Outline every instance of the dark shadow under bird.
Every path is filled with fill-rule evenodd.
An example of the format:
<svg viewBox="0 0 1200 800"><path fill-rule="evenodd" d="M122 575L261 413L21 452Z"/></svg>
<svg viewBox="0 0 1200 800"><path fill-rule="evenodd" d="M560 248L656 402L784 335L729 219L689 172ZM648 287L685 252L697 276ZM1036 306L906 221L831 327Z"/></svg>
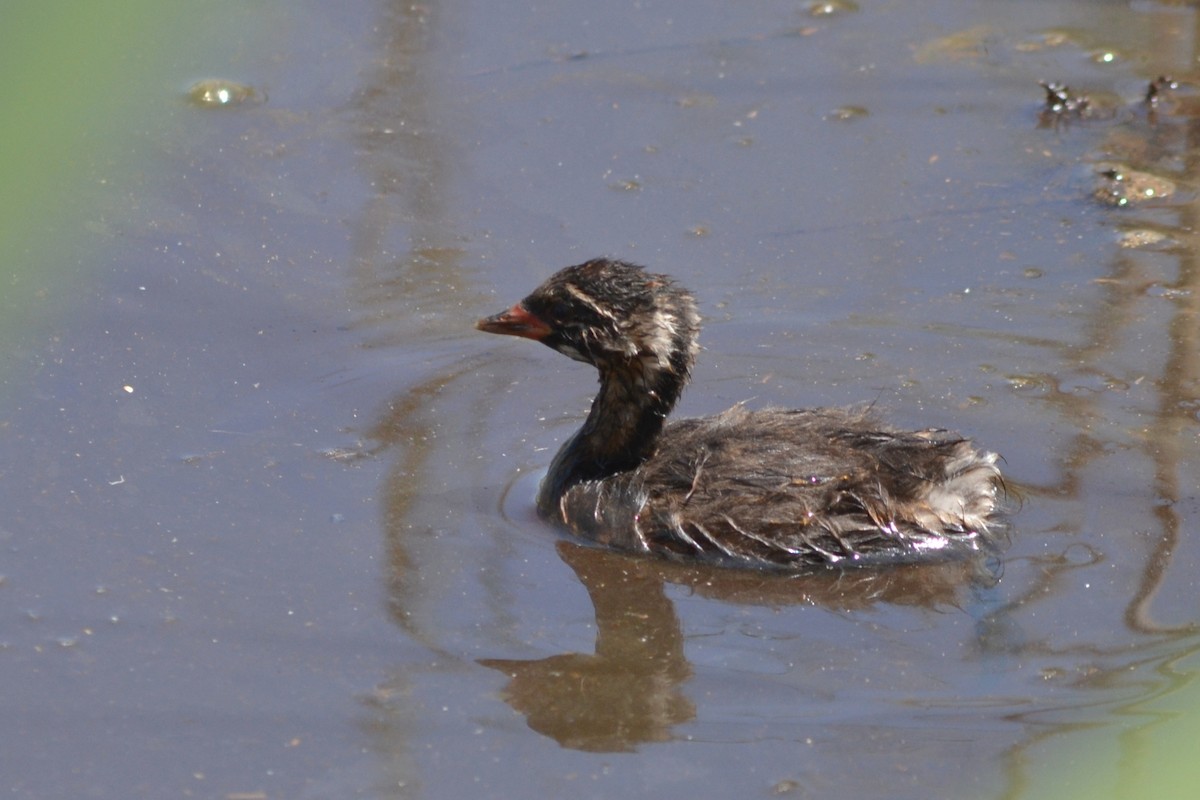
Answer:
<svg viewBox="0 0 1200 800"><path fill-rule="evenodd" d="M884 424L863 409L748 410L740 404L714 417L665 422L691 375L700 323L693 296L668 277L619 260L597 259L559 271L512 308L477 322L478 330L533 339L599 370L600 388L584 424L559 450L537 495L538 511L583 538L616 548L682 560L705 560L728 565L798 569L824 565L865 565L938 560L993 550L1002 527L998 499L1003 487L995 453L978 451L966 438L944 430L901 431Z"/></svg>

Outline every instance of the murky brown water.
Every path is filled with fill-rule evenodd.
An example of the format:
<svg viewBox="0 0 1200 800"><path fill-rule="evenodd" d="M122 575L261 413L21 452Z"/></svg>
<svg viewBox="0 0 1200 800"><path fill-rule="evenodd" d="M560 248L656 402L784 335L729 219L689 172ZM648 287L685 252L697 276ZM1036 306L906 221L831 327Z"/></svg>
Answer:
<svg viewBox="0 0 1200 800"><path fill-rule="evenodd" d="M1122 737L1139 731L1138 703L1167 698L1195 668L1200 464L1200 342L1195 227L1197 13L1187 6L1088 2L865 2L825 16L795 4L363 3L272 5L228 35L221 59L165 67L157 129L135 133L136 169L111 175L82 240L79 279L55 291L58 316L39 320L9 349L0 419L0 679L4 686L0 787L11 797L1033 797L1055 746L1095 727L1099 763L1062 763L1059 777L1123 775ZM703 302L706 349L680 413L711 413L738 401L797 406L877 401L898 424L956 427L1003 454L1019 507L998 582L965 566L788 578L671 568L571 546L531 515L539 472L588 407L593 375L540 347L477 335L470 323L522 295L555 268L606 253L676 274ZM1103 202L1105 168L1129 180L1139 169L1175 183L1121 207ZM204 77L250 86L255 102L213 109L187 103L187 88ZM1043 80L1063 81L1090 98L1090 111L1039 124ZM1184 82L1151 115L1140 101L1150 80L1165 72Z"/></svg>

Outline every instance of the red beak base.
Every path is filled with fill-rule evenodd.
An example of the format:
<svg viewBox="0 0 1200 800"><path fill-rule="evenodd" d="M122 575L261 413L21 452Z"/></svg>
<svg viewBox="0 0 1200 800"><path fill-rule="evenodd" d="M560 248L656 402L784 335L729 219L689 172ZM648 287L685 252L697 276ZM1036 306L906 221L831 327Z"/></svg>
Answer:
<svg viewBox="0 0 1200 800"><path fill-rule="evenodd" d="M478 320L475 325L478 330L490 333L517 336L541 341L553 331L542 319L528 311L521 303L517 303L509 310Z"/></svg>

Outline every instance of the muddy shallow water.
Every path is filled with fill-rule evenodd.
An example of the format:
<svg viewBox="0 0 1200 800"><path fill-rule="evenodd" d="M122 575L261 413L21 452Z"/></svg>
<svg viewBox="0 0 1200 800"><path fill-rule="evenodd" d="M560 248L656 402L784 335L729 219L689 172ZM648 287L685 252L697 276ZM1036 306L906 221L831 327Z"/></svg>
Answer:
<svg viewBox="0 0 1200 800"><path fill-rule="evenodd" d="M4 357L0 418L0 678L4 685L0 785L10 797L1033 797L1087 783L1124 787L1152 703L1168 702L1196 669L1200 422L1200 331L1196 319L1194 10L1151 3L864 2L812 9L794 3L557 5L363 3L214 8L208 59L163 57L154 91L138 99L152 121L124 135L122 156L85 162L80 219L48 222L40 237L71 250L72 275L34 291ZM672 273L697 292L706 321L699 367L678 414L709 414L736 402L798 406L874 402L897 424L957 428L1004 455L1014 513L1010 546L999 563L785 577L664 566L577 547L534 518L531 497L554 449L586 413L593 374L539 346L477 334L471 322L516 300L556 268L605 253ZM230 79L253 101L214 108L188 101L198 79ZM1064 81L1089 105L1045 117L1040 81ZM1153 109L1142 101L1150 80L1166 72L1182 83ZM1128 197L1142 172L1165 182Z"/></svg>

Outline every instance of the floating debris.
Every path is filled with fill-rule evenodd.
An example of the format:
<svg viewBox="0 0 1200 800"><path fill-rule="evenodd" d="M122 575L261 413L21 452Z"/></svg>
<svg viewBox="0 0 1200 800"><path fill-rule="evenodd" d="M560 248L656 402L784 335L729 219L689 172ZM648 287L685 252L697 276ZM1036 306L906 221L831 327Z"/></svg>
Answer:
<svg viewBox="0 0 1200 800"><path fill-rule="evenodd" d="M336 462L351 463L368 458L374 453L361 442L357 442L353 447L327 447L316 451L319 456Z"/></svg>
<svg viewBox="0 0 1200 800"><path fill-rule="evenodd" d="M1154 200L1162 200L1176 194L1176 184L1171 180L1143 171L1132 169L1122 165L1104 165L1097 173L1101 180L1099 185L1093 193L1097 200L1108 205L1119 207L1141 204Z"/></svg>
<svg viewBox="0 0 1200 800"><path fill-rule="evenodd" d="M1174 244L1173 240L1164 233L1148 229L1137 229L1123 232L1118 243L1120 247L1128 249L1140 249Z"/></svg>
<svg viewBox="0 0 1200 800"><path fill-rule="evenodd" d="M228 80L215 78L198 81L187 92L187 100L198 107L207 108L228 108L265 102L265 96L253 87Z"/></svg>
<svg viewBox="0 0 1200 800"><path fill-rule="evenodd" d="M847 105L834 109L822 118L828 121L843 122L849 122L869 116L869 111L867 108L860 106Z"/></svg>
<svg viewBox="0 0 1200 800"><path fill-rule="evenodd" d="M859 11L859 6L851 0L819 0L808 5L807 12L810 16L817 17L831 16L850 13L855 13Z"/></svg>
<svg viewBox="0 0 1200 800"><path fill-rule="evenodd" d="M979 25L971 28L955 32L920 45L914 49L914 58L917 64L952 62L981 61L986 58L989 51L989 44L999 39L999 32L991 26Z"/></svg>
<svg viewBox="0 0 1200 800"><path fill-rule="evenodd" d="M1043 81L1038 83L1045 91L1045 100L1039 115L1039 127L1057 127L1067 121L1083 118L1091 113L1091 100L1087 95L1074 93L1067 85L1055 81L1047 82Z"/></svg>
<svg viewBox="0 0 1200 800"><path fill-rule="evenodd" d="M1149 83L1144 99L1145 103L1152 108L1157 108L1161 100L1171 92L1179 88L1179 83L1169 76L1161 75Z"/></svg>

